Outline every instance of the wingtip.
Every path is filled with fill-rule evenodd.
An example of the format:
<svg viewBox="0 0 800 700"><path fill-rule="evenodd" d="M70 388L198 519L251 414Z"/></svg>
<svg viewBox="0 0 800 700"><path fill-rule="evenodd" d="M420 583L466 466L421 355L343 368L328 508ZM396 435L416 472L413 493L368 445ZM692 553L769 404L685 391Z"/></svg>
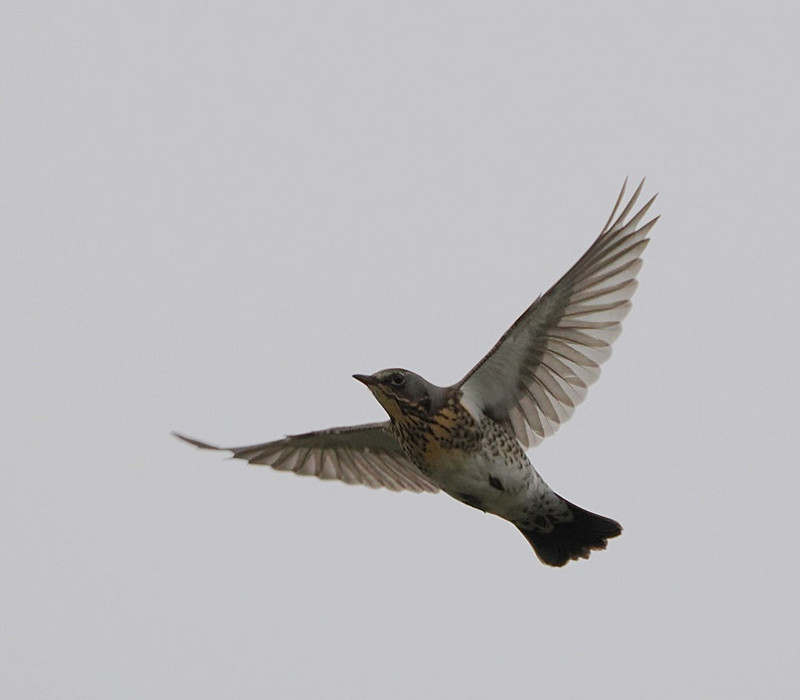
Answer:
<svg viewBox="0 0 800 700"><path fill-rule="evenodd" d="M171 431L171 435L182 441L201 449L218 450L224 449L217 446L192 438L191 438L176 431Z"/></svg>
<svg viewBox="0 0 800 700"><path fill-rule="evenodd" d="M629 176L626 176L616 201L605 225L602 230L603 235L611 229L620 205L624 198L629 180ZM631 200L634 202L644 183L643 179Z"/></svg>

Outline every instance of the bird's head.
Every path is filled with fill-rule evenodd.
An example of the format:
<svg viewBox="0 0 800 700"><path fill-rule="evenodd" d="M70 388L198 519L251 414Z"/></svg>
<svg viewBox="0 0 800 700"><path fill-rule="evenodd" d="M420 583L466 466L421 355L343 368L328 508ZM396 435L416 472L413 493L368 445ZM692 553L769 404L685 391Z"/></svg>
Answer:
<svg viewBox="0 0 800 700"><path fill-rule="evenodd" d="M354 378L366 385L392 418L401 421L411 416L429 416L443 405L446 390L430 383L420 376L405 369L393 368L379 371L371 375L354 374Z"/></svg>

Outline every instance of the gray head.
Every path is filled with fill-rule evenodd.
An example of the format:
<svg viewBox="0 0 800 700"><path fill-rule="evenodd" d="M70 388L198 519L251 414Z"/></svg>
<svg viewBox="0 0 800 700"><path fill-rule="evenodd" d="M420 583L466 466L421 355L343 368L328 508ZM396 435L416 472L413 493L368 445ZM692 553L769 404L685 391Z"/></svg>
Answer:
<svg viewBox="0 0 800 700"><path fill-rule="evenodd" d="M372 375L353 375L353 377L367 386L391 417L400 420L410 415L429 416L439 410L445 401L446 389L432 384L413 372L398 367L379 371Z"/></svg>

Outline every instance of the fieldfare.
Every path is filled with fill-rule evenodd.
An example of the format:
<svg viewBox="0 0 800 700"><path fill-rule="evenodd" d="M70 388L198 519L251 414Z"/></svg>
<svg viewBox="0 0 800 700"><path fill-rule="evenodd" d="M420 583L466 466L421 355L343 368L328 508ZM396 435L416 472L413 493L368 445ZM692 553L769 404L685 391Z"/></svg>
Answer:
<svg viewBox="0 0 800 700"><path fill-rule="evenodd" d="M397 368L354 377L367 386L390 417L388 421L312 432L252 446L221 448L177 434L181 439L200 448L231 451L235 458L285 471L400 491L435 492L441 490L465 504L510 521L521 531L543 563L557 567L606 547L607 540L622 533L618 522L577 507L550 489L529 461L524 451L554 433L581 402L611 353L611 345L621 332L621 322L630 310L648 234L659 217L640 225L655 197L630 216L643 187L644 180L617 217L625 192L624 184L607 224L593 244L571 269L521 315L491 350L463 379L448 387L435 386L411 371Z"/></svg>

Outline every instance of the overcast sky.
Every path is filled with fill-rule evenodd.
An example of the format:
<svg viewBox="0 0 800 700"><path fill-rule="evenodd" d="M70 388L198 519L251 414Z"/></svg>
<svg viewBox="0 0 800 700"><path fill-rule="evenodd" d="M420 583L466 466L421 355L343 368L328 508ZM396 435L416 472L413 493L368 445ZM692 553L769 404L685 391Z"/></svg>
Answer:
<svg viewBox="0 0 800 700"><path fill-rule="evenodd" d="M0 493L0 696L7 698L797 698L800 637L796 434L798 417L798 93L800 12L796 3L404 3L353 3L5 3L0 11L0 286L4 468ZM662 218L654 230L631 315L599 382L568 424L529 455L551 487L584 507L619 519L626 531L604 551L557 571L542 565L513 526L442 496L400 494L274 472L192 449L169 436L172 429L222 444L248 444L317 428L382 419L381 407L350 375L400 365L443 385L461 378L520 313L582 254L602 227L625 177L642 178Z"/></svg>

